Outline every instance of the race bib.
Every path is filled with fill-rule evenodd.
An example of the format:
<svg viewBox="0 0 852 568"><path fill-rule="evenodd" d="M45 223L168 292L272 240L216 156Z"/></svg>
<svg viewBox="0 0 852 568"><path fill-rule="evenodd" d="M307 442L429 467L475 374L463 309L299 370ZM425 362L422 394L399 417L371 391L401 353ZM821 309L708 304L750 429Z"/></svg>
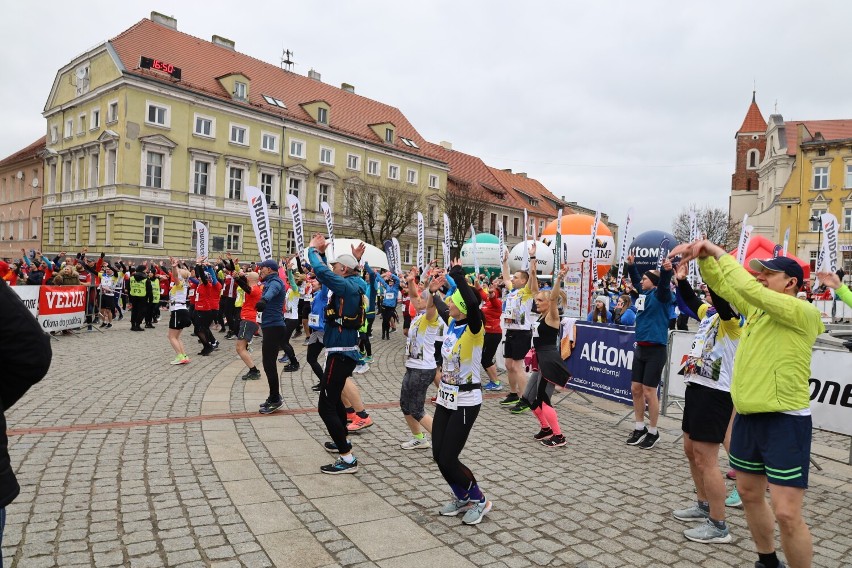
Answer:
<svg viewBox="0 0 852 568"><path fill-rule="evenodd" d="M384 299L387 300L391 301L395 299L397 295L391 292L388 292L384 294Z"/></svg>
<svg viewBox="0 0 852 568"><path fill-rule="evenodd" d="M504 312L504 319L507 321L514 321L515 319L515 310L512 308L507 308Z"/></svg>
<svg viewBox="0 0 852 568"><path fill-rule="evenodd" d="M456 410L458 407L458 403L459 389L458 385L451 385L441 382L436 400L436 404L440 405L449 410Z"/></svg>
<svg viewBox="0 0 852 568"><path fill-rule="evenodd" d="M635 304L637 311L644 311L644 307L646 295L642 294L637 299L635 303Z"/></svg>
<svg viewBox="0 0 852 568"><path fill-rule="evenodd" d="M308 319L309 321L309 325L315 327L319 326L319 314L310 314Z"/></svg>
<svg viewBox="0 0 852 568"><path fill-rule="evenodd" d="M538 338L539 334L538 330L539 328L540 322L537 322L533 324L532 329L532 337L534 338Z"/></svg>

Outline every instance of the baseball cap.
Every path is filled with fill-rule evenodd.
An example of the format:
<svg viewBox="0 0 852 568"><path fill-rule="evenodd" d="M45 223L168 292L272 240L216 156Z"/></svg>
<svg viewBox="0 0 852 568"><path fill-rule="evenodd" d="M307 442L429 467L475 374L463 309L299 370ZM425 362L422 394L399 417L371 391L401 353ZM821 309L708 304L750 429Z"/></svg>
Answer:
<svg viewBox="0 0 852 568"><path fill-rule="evenodd" d="M775 272L782 272L791 277L797 278L799 287L804 283L804 275L802 267L793 258L779 256L779 257L761 260L757 259L752 259L749 263L749 268L756 272L766 269Z"/></svg>
<svg viewBox="0 0 852 568"><path fill-rule="evenodd" d="M336 256L332 263L339 263L349 268L354 270L358 268L359 264L358 260L354 256L350 254L341 254Z"/></svg>
<svg viewBox="0 0 852 568"><path fill-rule="evenodd" d="M277 271L279 267L277 262L271 259L267 259L259 263L257 266L259 268L265 267L275 271Z"/></svg>

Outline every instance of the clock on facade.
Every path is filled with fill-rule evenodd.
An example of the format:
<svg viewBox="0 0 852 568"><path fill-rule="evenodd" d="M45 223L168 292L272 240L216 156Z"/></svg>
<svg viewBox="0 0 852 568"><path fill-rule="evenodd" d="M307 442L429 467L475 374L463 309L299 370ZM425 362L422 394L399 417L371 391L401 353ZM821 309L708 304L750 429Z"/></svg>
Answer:
<svg viewBox="0 0 852 568"><path fill-rule="evenodd" d="M140 59L140 63L139 67L145 69L152 69L166 74L177 80L181 80L181 69L168 62L158 59L142 56Z"/></svg>

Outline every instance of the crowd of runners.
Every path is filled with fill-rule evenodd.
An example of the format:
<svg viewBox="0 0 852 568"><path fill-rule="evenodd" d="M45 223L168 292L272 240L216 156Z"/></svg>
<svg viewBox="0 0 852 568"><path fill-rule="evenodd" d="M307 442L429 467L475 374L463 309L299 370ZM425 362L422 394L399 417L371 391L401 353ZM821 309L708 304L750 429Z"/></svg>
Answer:
<svg viewBox="0 0 852 568"><path fill-rule="evenodd" d="M373 424L353 377L375 365L371 343L375 318L381 318L381 340L389 340L400 327L405 337L405 370L400 389L401 426L411 433L402 450L431 450L438 469L454 495L440 515L462 515L463 524L477 525L493 506L470 469L459 458L484 402L483 392L508 391L498 403L516 414L530 413L539 424L532 438L548 449L567 445L551 397L556 389L571 388L566 360L573 348L575 318L564 317L563 266L553 280L522 270L511 272L504 256L502 274L492 280L466 271L459 260L397 275L362 262L364 244L337 254L329 264L325 237L314 234L305 255L245 264L231 257L127 264L120 259L91 258L85 248L71 258L62 253L51 260L37 251L11 264L0 261L0 276L10 284L87 285L86 327L109 328L130 309L131 331L154 329L168 310L168 341L175 354L172 365L189 365L192 358L226 354L220 339L233 340L233 352L246 364L242 380L267 379L269 394L258 412L270 414L282 407L281 375L302 368L293 344L302 336L306 362L317 379L318 411L331 438L324 447L339 457L320 471L330 474L354 473L360 468L348 436ZM751 274L722 249L705 240L678 246L657 270L638 271L632 257L627 257L628 279L602 281L586 320L604 325L636 326L632 377L635 427L626 444L650 451L660 439L658 389L667 357L668 332L679 318L695 317L698 329L682 373L687 385L683 420L684 450L696 490L696 503L673 511L673 517L695 525L683 531L686 538L703 543L731 542L725 507L743 507L759 558L756 568L784 566L775 554L774 529L777 520L786 559L792 567L810 566L811 540L801 512L808 475L811 433L808 381L812 345L824 329L818 310L799 298L805 281L799 264L785 257L750 262ZM819 273L819 280L852 306L852 294L836 274ZM728 496L719 466L719 447L724 445L736 486ZM697 259L704 284L694 289L687 281L687 261ZM502 344L507 385L500 380L496 356ZM527 250L535 267L536 243ZM426 409L433 386L432 413Z"/></svg>

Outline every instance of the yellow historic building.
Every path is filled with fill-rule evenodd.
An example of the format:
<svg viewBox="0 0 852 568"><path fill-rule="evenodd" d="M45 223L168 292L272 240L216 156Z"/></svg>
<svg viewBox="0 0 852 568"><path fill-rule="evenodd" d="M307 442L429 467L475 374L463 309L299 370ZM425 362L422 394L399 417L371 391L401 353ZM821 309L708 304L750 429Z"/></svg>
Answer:
<svg viewBox="0 0 852 568"><path fill-rule="evenodd" d="M142 258L195 255L194 219L207 223L211 233L211 257L230 251L243 258L256 258L257 248L244 195L248 185L260 188L270 201L275 250L280 254L292 252L292 227L285 195L295 195L302 205L306 234L326 231L320 203L328 202L334 211L337 236L362 238L363 209L356 206L366 196L377 196L376 209L395 203L425 211L439 205L447 183L448 164L427 151L425 141L398 109L356 94L352 85L328 86L315 71L305 77L237 52L233 42L218 35L207 41L177 31L177 20L153 12L152 16L75 59L58 71L44 110L47 127L43 221L43 249L50 252L84 246L115 256ZM414 223L399 238L403 243L417 240ZM427 230L427 240L437 238L437 227Z"/></svg>

